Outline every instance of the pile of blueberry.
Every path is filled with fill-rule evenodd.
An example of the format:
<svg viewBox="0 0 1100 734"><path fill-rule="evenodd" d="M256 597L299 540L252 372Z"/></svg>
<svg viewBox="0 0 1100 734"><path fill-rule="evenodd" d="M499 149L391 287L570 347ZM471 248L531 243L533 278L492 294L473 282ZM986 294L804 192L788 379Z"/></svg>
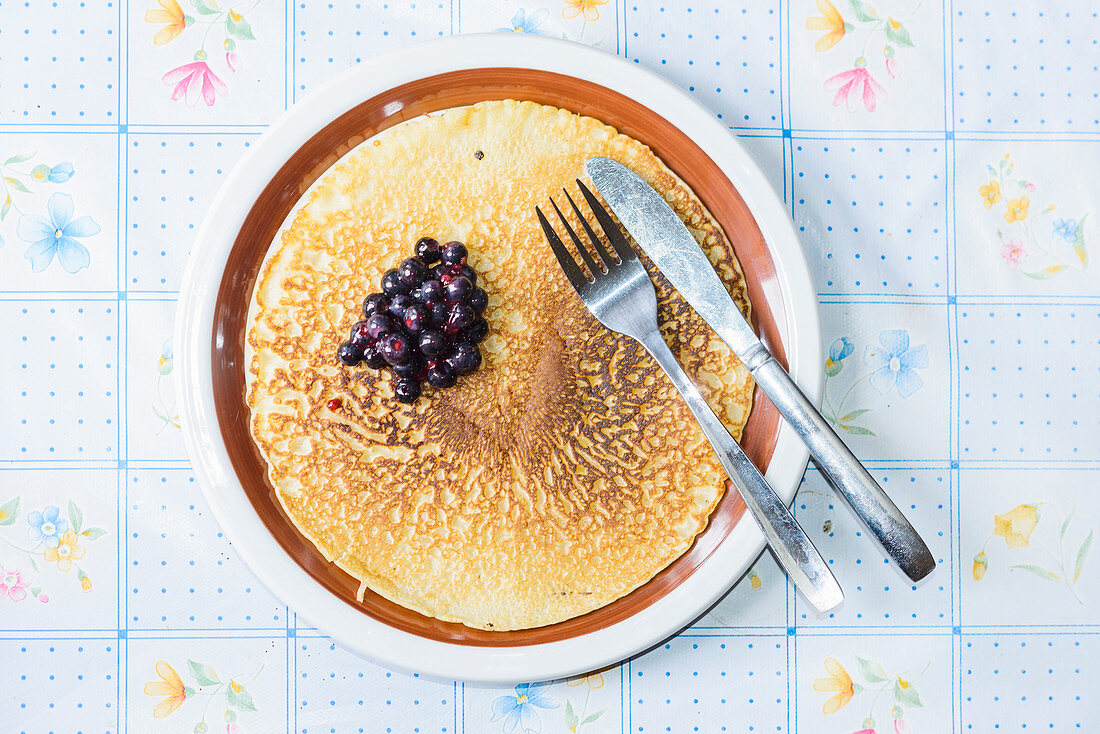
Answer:
<svg viewBox="0 0 1100 734"><path fill-rule="evenodd" d="M477 273L466 263L467 248L456 240L441 245L437 240L425 237L416 242L415 256L404 260L398 268L387 271L381 279L382 292L369 295L363 303L364 320L355 324L348 340L340 345L336 355L343 364L353 366L363 363L372 369L391 368L395 376L394 391L398 401L414 403L421 394L421 383L426 382L434 388L448 388L455 384L458 376L476 371L482 360L477 344L488 335L488 325L482 314L489 300L485 290L477 286Z"/></svg>

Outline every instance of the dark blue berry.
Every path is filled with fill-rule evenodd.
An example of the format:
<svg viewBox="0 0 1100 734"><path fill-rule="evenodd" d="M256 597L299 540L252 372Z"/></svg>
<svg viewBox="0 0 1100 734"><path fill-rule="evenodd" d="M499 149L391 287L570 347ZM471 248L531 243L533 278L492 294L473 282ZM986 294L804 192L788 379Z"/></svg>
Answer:
<svg viewBox="0 0 1100 734"><path fill-rule="evenodd" d="M416 380L412 379L403 378L394 381L394 389L395 397L400 401L404 403L413 403L421 396L421 386Z"/></svg>
<svg viewBox="0 0 1100 734"><path fill-rule="evenodd" d="M474 287L471 281L467 278L463 276L458 276L446 285L446 298L449 302L458 303L466 302L470 297L473 291Z"/></svg>
<svg viewBox="0 0 1100 734"><path fill-rule="evenodd" d="M431 312L432 325L438 328L443 328L446 326L449 309L446 303L440 302L430 302L426 304Z"/></svg>
<svg viewBox="0 0 1100 734"><path fill-rule="evenodd" d="M423 302L440 301L444 299L444 286L439 280L433 279L428 279L422 284L420 290L421 299Z"/></svg>
<svg viewBox="0 0 1100 734"><path fill-rule="evenodd" d="M386 363L377 344L374 344L366 347L363 351L363 362L368 367L374 369L380 369L386 366Z"/></svg>
<svg viewBox="0 0 1100 734"><path fill-rule="evenodd" d="M484 311L488 303L488 297L486 291L480 287L475 287L469 299L468 303L475 312L475 313L480 314Z"/></svg>
<svg viewBox="0 0 1100 734"><path fill-rule="evenodd" d="M449 306L445 326L445 332L451 335L464 331L472 325L475 317L473 310L466 304L457 303Z"/></svg>
<svg viewBox="0 0 1100 734"><path fill-rule="evenodd" d="M442 389L452 387L457 380L457 376L453 368L447 362L443 361L429 368L427 372L426 380L431 387Z"/></svg>
<svg viewBox="0 0 1100 734"><path fill-rule="evenodd" d="M470 327L466 330L465 334L466 338L475 343L482 341L488 334L489 328L485 319L478 317Z"/></svg>
<svg viewBox="0 0 1100 734"><path fill-rule="evenodd" d="M406 308L414 303L413 299L409 295L401 294L397 294L392 297L388 312L395 320L399 321L403 318Z"/></svg>
<svg viewBox="0 0 1100 734"><path fill-rule="evenodd" d="M396 325L388 315L378 313L373 315L366 320L367 330L370 337L374 339L381 339L383 336L396 330Z"/></svg>
<svg viewBox="0 0 1100 734"><path fill-rule="evenodd" d="M404 363L393 365L392 369L395 375L405 378L416 378L424 367L424 362L418 355L414 353Z"/></svg>
<svg viewBox="0 0 1100 734"><path fill-rule="evenodd" d="M428 269L424 262L414 257L404 260L398 270L402 282L411 289L421 284L427 276Z"/></svg>
<svg viewBox="0 0 1100 734"><path fill-rule="evenodd" d="M480 352L476 345L468 341L464 341L457 344L445 361L453 368L455 372L461 375L470 373L476 370L480 365L482 360Z"/></svg>
<svg viewBox="0 0 1100 734"><path fill-rule="evenodd" d="M416 256L429 265L440 260L441 248L439 243L435 238L425 237L416 242L414 249Z"/></svg>
<svg viewBox="0 0 1100 734"><path fill-rule="evenodd" d="M469 279L472 285L476 285L477 279L477 274L475 270L467 264L463 264L461 267L461 275Z"/></svg>
<svg viewBox="0 0 1100 734"><path fill-rule="evenodd" d="M389 308L389 300L383 293L375 293L370 295L364 300L363 307L363 313L365 318L369 317L375 313L384 312Z"/></svg>
<svg viewBox="0 0 1100 734"><path fill-rule="evenodd" d="M449 341L443 333L437 330L432 329L423 331L419 336L418 345L421 352L425 356L430 358L439 356L445 352L449 345Z"/></svg>
<svg viewBox="0 0 1100 734"><path fill-rule="evenodd" d="M412 354L411 346L407 337L402 334L396 333L392 333L385 336L379 343L381 353L386 362L392 366L402 364L408 361Z"/></svg>
<svg viewBox="0 0 1100 734"><path fill-rule="evenodd" d="M467 248L461 242L455 241L451 241L444 245L442 251L442 260L444 263L457 264L463 264L467 256Z"/></svg>
<svg viewBox="0 0 1100 734"><path fill-rule="evenodd" d="M406 330L413 334L419 333L430 325L431 315L427 307L419 303L413 303L405 308L403 321Z"/></svg>
<svg viewBox="0 0 1100 734"><path fill-rule="evenodd" d="M350 331L349 341L361 350L371 341L375 338L371 335L369 325L367 321L360 321L355 324Z"/></svg>
<svg viewBox="0 0 1100 734"><path fill-rule="evenodd" d="M344 364L348 366L354 366L360 363L363 358L363 352L358 348L349 342L344 342L339 347L337 353L337 358Z"/></svg>
<svg viewBox="0 0 1100 734"><path fill-rule="evenodd" d="M384 294L392 297L397 294L407 294L410 289L401 279L400 274L397 269L391 269L384 274L381 280L381 286Z"/></svg>

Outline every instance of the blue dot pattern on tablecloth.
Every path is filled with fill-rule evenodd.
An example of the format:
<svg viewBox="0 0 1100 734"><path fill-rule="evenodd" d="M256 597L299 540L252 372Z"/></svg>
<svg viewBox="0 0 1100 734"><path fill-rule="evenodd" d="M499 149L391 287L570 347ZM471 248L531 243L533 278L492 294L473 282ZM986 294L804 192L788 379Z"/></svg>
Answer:
<svg viewBox="0 0 1100 734"><path fill-rule="evenodd" d="M154 134L129 134L127 152L126 211L127 215L126 290L142 292L177 292L190 248L205 213L228 174L255 140L256 134L195 135L187 134L168 135Z"/></svg>
<svg viewBox="0 0 1100 734"><path fill-rule="evenodd" d="M0 86L0 124L82 124L115 122L119 96L118 7L114 2L89 4L84 2L15 2L9 0L3 3L3 20L0 24L0 58L5 71Z"/></svg>
<svg viewBox="0 0 1100 734"><path fill-rule="evenodd" d="M943 200L946 165L943 142L918 141L828 141L806 139L794 141L794 216L821 294L866 295L944 295L947 291L947 215Z"/></svg>
<svg viewBox="0 0 1100 734"><path fill-rule="evenodd" d="M962 423L960 430L961 458L977 460L1079 460L1100 457L1100 396L1095 387L1100 376L1100 312L1095 305L960 305L958 321Z"/></svg>
<svg viewBox="0 0 1100 734"><path fill-rule="evenodd" d="M75 726L86 732L114 732L118 714L118 651L114 640L92 639L56 639L0 640L0 654L7 663L0 667L0 687L4 692L4 729L13 734L38 734L49 731L76 731ZM66 729L56 728L59 722L67 722Z"/></svg>
<svg viewBox="0 0 1100 734"><path fill-rule="evenodd" d="M955 125L959 130L1018 132L1032 131L1051 132L1064 131L1097 133L1100 129L1100 96L1096 82L1100 60L1100 14L1091 3L1071 3L1048 5L1020 0L1014 0L996 5L957 6L953 19L954 35ZM1011 50L998 56L989 53L993 42Z"/></svg>
<svg viewBox="0 0 1100 734"><path fill-rule="evenodd" d="M114 301L68 300L52 302L0 300L0 342L8 346L5 387L0 393L0 425L10 440L0 441L0 460L116 460L119 424L117 419L118 307Z"/></svg>

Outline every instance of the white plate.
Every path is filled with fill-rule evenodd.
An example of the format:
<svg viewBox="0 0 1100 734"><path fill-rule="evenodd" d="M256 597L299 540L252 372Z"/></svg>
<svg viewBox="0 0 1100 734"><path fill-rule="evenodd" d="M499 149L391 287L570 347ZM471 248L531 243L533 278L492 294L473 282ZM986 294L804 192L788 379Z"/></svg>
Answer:
<svg viewBox="0 0 1100 734"><path fill-rule="evenodd" d="M410 46L369 60L330 82L283 114L263 135L227 179L207 215L193 247L180 294L175 341L180 380L181 424L194 471L208 502L231 542L263 583L304 618L344 646L389 666L443 678L496 683L554 679L614 664L669 637L701 615L739 579L763 549L764 538L752 521L739 522L708 560L671 592L631 617L597 631L555 642L517 647L489 647L439 642L395 629L357 611L313 579L280 546L258 516L235 475L216 419L212 377L212 332L216 294L236 235L260 192L289 157L318 130L360 102L393 87L427 76L463 69L505 67L538 69L585 79L623 93L661 115L698 144L728 176L752 212L772 254L786 312L792 315L787 353L792 376L816 404L822 389L822 348L816 296L808 266L784 206L753 159L714 114L662 77L607 53L586 46L554 39L504 34L481 34L450 37ZM787 503L791 502L805 468L809 453L788 426L782 426L766 478Z"/></svg>

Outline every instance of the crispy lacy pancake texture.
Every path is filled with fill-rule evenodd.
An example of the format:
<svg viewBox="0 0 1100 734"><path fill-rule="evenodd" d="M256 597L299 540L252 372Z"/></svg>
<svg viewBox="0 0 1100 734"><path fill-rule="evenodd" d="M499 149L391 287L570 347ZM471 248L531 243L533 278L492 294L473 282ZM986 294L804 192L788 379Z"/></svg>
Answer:
<svg viewBox="0 0 1100 734"><path fill-rule="evenodd" d="M364 142L327 171L291 214L263 264L249 312L247 381L252 435L269 465L269 477L288 516L322 553L373 591L426 615L494 631L549 625L606 605L644 583L688 549L725 490L725 473L683 401L640 344L604 329L583 306L545 243L533 210L581 176L585 159L598 154L622 161L663 194L694 233L744 313L749 310L746 285L727 238L692 193L644 145L593 119L531 103L499 100L419 118ZM414 406L395 401L389 373L339 365L334 355L384 271L400 263L420 236L462 240L490 298L486 316L491 328L481 369L444 391L429 389ZM752 384L748 371L647 262L657 284L662 334L735 437L739 436L749 414ZM325 404L342 397L343 407L333 412Z"/></svg>

